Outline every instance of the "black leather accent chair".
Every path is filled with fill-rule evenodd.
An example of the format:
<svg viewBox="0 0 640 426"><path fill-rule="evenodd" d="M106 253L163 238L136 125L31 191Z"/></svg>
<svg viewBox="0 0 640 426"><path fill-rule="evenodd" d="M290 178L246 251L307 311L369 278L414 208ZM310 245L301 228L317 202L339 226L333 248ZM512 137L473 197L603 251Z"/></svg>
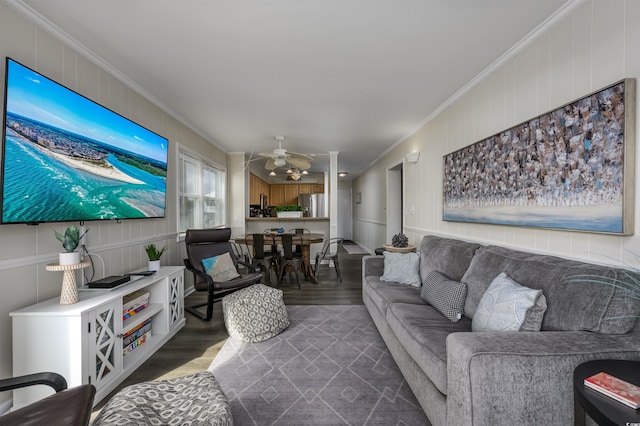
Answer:
<svg viewBox="0 0 640 426"><path fill-rule="evenodd" d="M36 385L46 385L51 387L56 393L40 400L0 416L0 425L7 426L20 426L29 425L38 426L42 425L53 426L88 426L90 419L96 390L93 385L82 385L67 389L67 383L63 376L50 372L44 372L0 380L0 392L18 389L24 387Z"/></svg>
<svg viewBox="0 0 640 426"><path fill-rule="evenodd" d="M221 300L224 296L240 289L260 282L262 275L256 272L252 266L237 258L230 240L231 234L231 228L215 228L211 229L190 229L186 231L185 241L187 257L184 261L186 268L194 274L194 287L196 291L207 291L207 302L193 306L185 307L186 311L205 321L212 319L214 302ZM211 276L207 274L202 263L203 259L224 254L229 253L237 270L239 264L244 266L249 272L231 280L222 282L213 280ZM204 314L198 309L206 305L206 313Z"/></svg>

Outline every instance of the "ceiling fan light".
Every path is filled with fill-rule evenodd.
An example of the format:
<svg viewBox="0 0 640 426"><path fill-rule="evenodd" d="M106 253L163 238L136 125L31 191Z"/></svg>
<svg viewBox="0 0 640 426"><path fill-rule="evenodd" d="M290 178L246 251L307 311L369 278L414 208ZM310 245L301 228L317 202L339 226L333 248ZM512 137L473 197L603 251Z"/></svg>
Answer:
<svg viewBox="0 0 640 426"><path fill-rule="evenodd" d="M278 167L281 167L286 165L286 163L285 159L277 158L274 160L274 164Z"/></svg>
<svg viewBox="0 0 640 426"><path fill-rule="evenodd" d="M303 175L307 175L309 174L307 170L304 170L300 173Z"/></svg>
<svg viewBox="0 0 640 426"><path fill-rule="evenodd" d="M291 174L293 173L293 170L292 169L288 169L286 172L286 173Z"/></svg>
<svg viewBox="0 0 640 426"><path fill-rule="evenodd" d="M272 170L269 174L269 176L276 176L276 174L274 170Z"/></svg>

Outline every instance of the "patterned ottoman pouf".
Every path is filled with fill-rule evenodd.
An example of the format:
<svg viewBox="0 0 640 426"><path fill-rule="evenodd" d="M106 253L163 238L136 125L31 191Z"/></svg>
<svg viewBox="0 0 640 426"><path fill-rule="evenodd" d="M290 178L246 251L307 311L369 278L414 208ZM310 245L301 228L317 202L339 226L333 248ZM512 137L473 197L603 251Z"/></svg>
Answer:
<svg viewBox="0 0 640 426"><path fill-rule="evenodd" d="M213 375L209 371L167 380L144 382L126 387L113 396L102 410L92 425L96 426L105 425L198 425L212 425L229 426L233 425L230 406L226 397Z"/></svg>
<svg viewBox="0 0 640 426"><path fill-rule="evenodd" d="M225 326L230 336L246 342L255 343L266 340L275 336L287 328L289 323L286 307L283 300L283 291L261 284L256 284L223 297L222 304Z"/></svg>

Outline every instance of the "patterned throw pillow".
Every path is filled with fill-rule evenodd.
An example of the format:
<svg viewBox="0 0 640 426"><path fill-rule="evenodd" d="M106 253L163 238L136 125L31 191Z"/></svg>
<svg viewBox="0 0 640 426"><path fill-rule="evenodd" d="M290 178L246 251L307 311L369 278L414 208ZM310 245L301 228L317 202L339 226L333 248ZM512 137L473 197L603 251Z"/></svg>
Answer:
<svg viewBox="0 0 640 426"><path fill-rule="evenodd" d="M401 253L385 251L384 254L384 269L383 274L380 278L381 281L390 282L396 282L402 284L406 284L418 287L421 285L419 273L419 262L420 258L418 253Z"/></svg>
<svg viewBox="0 0 640 426"><path fill-rule="evenodd" d="M204 259L202 261L203 266L207 274L211 276L214 281L219 282L224 282L229 281L240 276L229 253L223 253L225 254Z"/></svg>
<svg viewBox="0 0 640 426"><path fill-rule="evenodd" d="M544 314L547 308L546 299L541 290L536 290L520 285L508 277L506 273L502 272L492 282L481 298L472 321L472 331L540 331Z"/></svg>
<svg viewBox="0 0 640 426"><path fill-rule="evenodd" d="M421 291L420 297L429 303L452 322L456 322L460 320L464 311L464 306L467 293L467 285L457 281L450 280L442 274L436 271L432 271L426 275Z"/></svg>

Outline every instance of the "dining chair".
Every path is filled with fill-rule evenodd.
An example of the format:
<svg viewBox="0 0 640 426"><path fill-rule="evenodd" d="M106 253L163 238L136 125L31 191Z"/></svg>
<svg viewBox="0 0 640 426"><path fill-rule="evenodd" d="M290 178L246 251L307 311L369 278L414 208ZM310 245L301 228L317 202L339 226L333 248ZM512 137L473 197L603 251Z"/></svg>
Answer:
<svg viewBox="0 0 640 426"><path fill-rule="evenodd" d="M276 262L278 262L281 255L280 251L278 250L278 246L275 241L273 237L274 234L280 234L277 232L283 228L267 228L263 232L267 240L274 241L271 245L270 249L266 250L265 254L273 256Z"/></svg>
<svg viewBox="0 0 640 426"><path fill-rule="evenodd" d="M263 233L256 233L251 234L253 246L253 250L252 265L260 269L264 275L266 285L271 285L271 271L275 270L277 275L276 257L274 253L265 251L265 244L270 245L273 247L275 242L273 238L268 236ZM271 238L271 243L267 240Z"/></svg>
<svg viewBox="0 0 640 426"><path fill-rule="evenodd" d="M286 272L287 267L289 266L294 269L298 286L301 290L299 275L298 271L301 267L303 260L302 255L298 256L294 253L293 246L297 243L302 244L302 237L299 235L287 233L281 235L282 246L284 254L280 260L278 279L278 283L281 282ZM291 271L289 271L290 277L291 275Z"/></svg>
<svg viewBox="0 0 640 426"><path fill-rule="evenodd" d="M287 231L287 232L300 235L309 234L311 233L309 229L305 228L292 228ZM295 245L295 255L298 256L302 256L302 245Z"/></svg>
<svg viewBox="0 0 640 426"><path fill-rule="evenodd" d="M340 237L336 237L325 240L322 250L316 254L315 263L315 276L319 281L319 268L321 263L326 260L329 261L329 268L332 261L333 263L340 282L342 281L339 265L339 261L338 254L343 245L344 239Z"/></svg>

